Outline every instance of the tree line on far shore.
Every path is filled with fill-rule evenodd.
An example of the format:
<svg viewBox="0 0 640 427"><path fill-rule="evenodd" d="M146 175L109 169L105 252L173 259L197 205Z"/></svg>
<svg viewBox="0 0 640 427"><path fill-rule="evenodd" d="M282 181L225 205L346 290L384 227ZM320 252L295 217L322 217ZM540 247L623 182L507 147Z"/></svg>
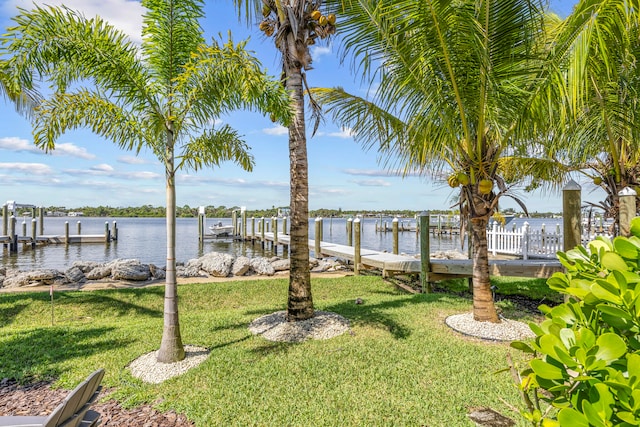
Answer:
<svg viewBox="0 0 640 427"><path fill-rule="evenodd" d="M81 212L84 217L165 217L165 208L161 206L143 205L142 206L124 207L99 206L95 207L86 206L73 208L51 206L44 208L45 212L64 214L71 212ZM413 218L421 212L413 210L354 210L332 209L322 208L315 210L310 210L308 215L312 218L320 217L324 218L337 217L354 217L358 215L367 216L396 216L400 218ZM210 205L205 207L205 213L208 218L231 218L234 211L239 213L241 208L237 206L214 206ZM279 210L283 209L274 206L268 209L247 210L247 217L268 218L278 215ZM199 208L185 205L176 207L177 217L184 218L197 217ZM561 215L560 213L548 212L529 212L529 217L536 218L546 218ZM458 210L428 210L432 214L459 214ZM523 214L507 207L502 213L517 215Z"/></svg>

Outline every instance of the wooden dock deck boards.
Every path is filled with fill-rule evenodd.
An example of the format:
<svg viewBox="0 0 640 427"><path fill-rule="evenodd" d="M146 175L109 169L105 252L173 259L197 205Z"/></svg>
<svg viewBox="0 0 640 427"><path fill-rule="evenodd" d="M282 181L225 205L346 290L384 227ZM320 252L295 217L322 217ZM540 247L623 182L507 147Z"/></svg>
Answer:
<svg viewBox="0 0 640 427"><path fill-rule="evenodd" d="M490 274L494 276L506 276L543 278L550 277L553 273L562 271L562 266L559 261L536 260L489 260ZM384 274L415 274L421 272L421 260L413 256L395 254L367 249L360 249L361 263L364 267L377 268L382 270ZM455 277L471 277L473 265L471 259L459 260L437 259L431 258L430 263L429 280L439 280ZM322 255L331 256L353 262L355 257L355 247L325 242L320 242L320 251ZM290 245L290 236L278 234L278 244ZM274 234L264 232L265 240L273 242ZM308 245L311 250L315 250L315 240L310 239Z"/></svg>

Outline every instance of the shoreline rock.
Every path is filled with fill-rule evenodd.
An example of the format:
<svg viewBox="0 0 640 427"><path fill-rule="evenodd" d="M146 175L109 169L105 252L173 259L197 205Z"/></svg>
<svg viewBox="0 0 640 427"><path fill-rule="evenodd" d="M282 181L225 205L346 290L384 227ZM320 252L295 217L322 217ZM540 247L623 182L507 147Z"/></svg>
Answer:
<svg viewBox="0 0 640 427"><path fill-rule="evenodd" d="M0 289L9 289L26 288L42 286L72 286L80 287L87 283L102 281L148 282L166 278L166 267L160 267L153 264L145 264L136 259L118 259L103 263L92 261L75 261L67 270L63 271L48 268L29 271L0 267ZM217 278L263 276L271 276L289 269L289 260L278 257L267 258L263 257L250 258L243 256L235 257L226 253L210 252L199 258L189 260L185 263L178 263L176 268L177 278ZM342 271L350 269L344 263L334 258L327 258L320 260L310 258L310 268L316 272Z"/></svg>

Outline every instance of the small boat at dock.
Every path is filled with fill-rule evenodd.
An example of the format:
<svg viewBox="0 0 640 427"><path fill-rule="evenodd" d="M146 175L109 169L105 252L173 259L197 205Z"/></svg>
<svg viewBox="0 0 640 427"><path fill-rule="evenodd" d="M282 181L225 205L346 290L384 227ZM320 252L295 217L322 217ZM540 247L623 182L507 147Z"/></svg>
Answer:
<svg viewBox="0 0 640 427"><path fill-rule="evenodd" d="M209 235L215 237L227 237L233 235L234 231L234 225L223 225L222 222L217 222L219 223L209 226Z"/></svg>

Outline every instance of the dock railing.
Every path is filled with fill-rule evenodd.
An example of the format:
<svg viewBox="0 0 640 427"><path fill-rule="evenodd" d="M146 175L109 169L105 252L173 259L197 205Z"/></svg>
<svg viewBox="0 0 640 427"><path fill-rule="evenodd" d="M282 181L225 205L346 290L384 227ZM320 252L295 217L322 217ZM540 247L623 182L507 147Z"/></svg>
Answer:
<svg viewBox="0 0 640 427"><path fill-rule="evenodd" d="M544 223L540 229L532 230L529 224L526 221L522 227L509 229L494 222L487 232L487 242L489 252L494 256L499 254L506 255L511 255L521 257L526 260L532 258L552 259L556 257L556 253L563 250L564 237L561 229L560 224L556 224L554 230L548 232ZM599 235L606 235L606 233L582 233L582 244L585 245Z"/></svg>

